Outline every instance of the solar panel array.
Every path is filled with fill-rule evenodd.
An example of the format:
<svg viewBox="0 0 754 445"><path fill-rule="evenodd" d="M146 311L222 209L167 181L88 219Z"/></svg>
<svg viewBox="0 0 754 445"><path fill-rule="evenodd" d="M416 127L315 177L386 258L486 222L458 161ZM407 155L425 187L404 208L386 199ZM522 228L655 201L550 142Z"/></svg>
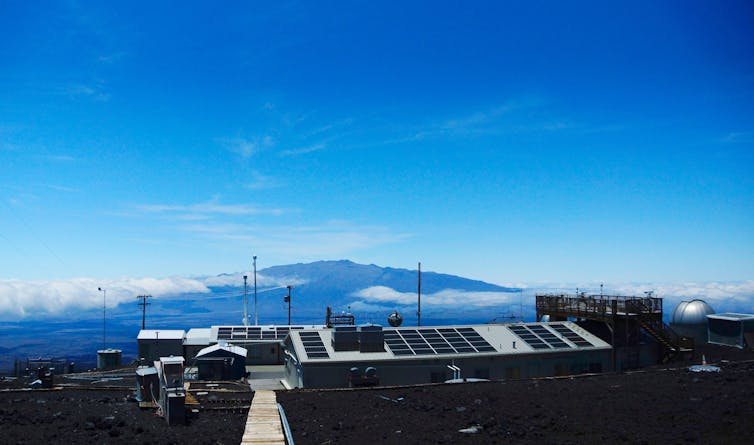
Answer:
<svg viewBox="0 0 754 445"><path fill-rule="evenodd" d="M217 340L283 340L288 334L290 329L303 329L303 326L294 326L290 327L286 326L266 328L264 329L258 326L220 326L218 329Z"/></svg>
<svg viewBox="0 0 754 445"><path fill-rule="evenodd" d="M558 349L571 348L573 347L560 338L545 325L512 325L507 328L515 334L531 347L535 349ZM594 346L578 334L563 324L553 324L548 326L578 347Z"/></svg>
<svg viewBox="0 0 754 445"><path fill-rule="evenodd" d="M579 334L574 331L569 327L565 325L561 324L550 324L549 326L572 343L573 343L578 347L587 347L594 346L593 344L585 339Z"/></svg>
<svg viewBox="0 0 754 445"><path fill-rule="evenodd" d="M438 329L390 329L384 331L385 342L394 355L398 356L421 355L452 354L482 352L493 352L497 350L472 328L442 328Z"/></svg>
<svg viewBox="0 0 754 445"><path fill-rule="evenodd" d="M329 355L322 340L319 332L315 331L306 331L298 333L303 344L305 352L308 358L329 358Z"/></svg>

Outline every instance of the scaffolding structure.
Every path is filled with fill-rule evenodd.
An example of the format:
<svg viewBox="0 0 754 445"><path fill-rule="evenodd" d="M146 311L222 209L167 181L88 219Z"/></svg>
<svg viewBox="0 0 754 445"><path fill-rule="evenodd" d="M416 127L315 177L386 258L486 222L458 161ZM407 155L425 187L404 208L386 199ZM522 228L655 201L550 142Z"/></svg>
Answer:
<svg viewBox="0 0 754 445"><path fill-rule="evenodd" d="M610 342L614 349L613 362L615 368L615 349L620 347L627 351L636 350L643 331L655 340L660 346L658 362L665 363L682 354L693 353L693 339L680 336L663 322L663 300L649 293L644 297L595 294L589 295L584 292L574 294L536 294L536 313L538 322L545 315L549 315L551 321L560 321L569 319L598 321L604 323L610 331ZM634 356L633 360L638 366L638 356Z"/></svg>

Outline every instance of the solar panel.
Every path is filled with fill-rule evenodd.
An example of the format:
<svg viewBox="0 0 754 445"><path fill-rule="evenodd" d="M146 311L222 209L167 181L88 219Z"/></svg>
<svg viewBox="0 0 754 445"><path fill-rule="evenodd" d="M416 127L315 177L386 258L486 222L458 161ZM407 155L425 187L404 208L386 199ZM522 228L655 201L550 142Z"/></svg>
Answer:
<svg viewBox="0 0 754 445"><path fill-rule="evenodd" d="M558 337L549 329L544 325L516 325L507 327L528 345L535 349L550 349L548 348L558 349L571 348L571 346Z"/></svg>
<svg viewBox="0 0 754 445"><path fill-rule="evenodd" d="M472 328L452 328L430 329L418 329L385 330L385 342L394 355L426 355L483 352L493 352L497 350Z"/></svg>
<svg viewBox="0 0 754 445"><path fill-rule="evenodd" d="M305 352L308 358L329 358L329 355L322 340L319 332L307 331L304 332L300 332L299 335L303 344Z"/></svg>
<svg viewBox="0 0 754 445"><path fill-rule="evenodd" d="M566 325L560 324L551 324L550 327L552 328L565 338L578 347L587 347L594 346L593 344L585 339L579 334Z"/></svg>

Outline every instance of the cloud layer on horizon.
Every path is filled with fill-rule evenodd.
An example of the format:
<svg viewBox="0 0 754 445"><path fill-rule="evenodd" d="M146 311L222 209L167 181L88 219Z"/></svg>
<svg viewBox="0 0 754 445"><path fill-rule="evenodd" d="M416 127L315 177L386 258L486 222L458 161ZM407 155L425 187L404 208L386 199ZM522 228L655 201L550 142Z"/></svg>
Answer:
<svg viewBox="0 0 754 445"><path fill-rule="evenodd" d="M144 277L142 278L126 278L110 280L101 280L89 278L77 278L65 280L39 281L30 281L7 279L0 280L0 319L9 320L44 315L60 315L72 310L85 310L103 306L103 293L97 290L101 287L106 290L107 307L111 308L123 303L133 303L136 295L149 294L156 298L187 293L209 293L210 289L200 280L181 277L159 278Z"/></svg>
<svg viewBox="0 0 754 445"><path fill-rule="evenodd" d="M89 278L45 281L29 281L13 279L0 279L0 320L9 321L52 315L64 315L73 311L89 310L102 307L103 295L97 289L101 287L107 290L107 306L112 309L122 303L132 304L137 295L149 294L156 298L182 297L188 294L213 294L212 288L233 287L242 287L244 274L252 277L252 271L206 277L126 278L105 280ZM679 301L697 298L706 300L717 312L732 311L754 313L754 280L732 282L636 283L613 284L605 288L605 294L642 295L646 291L654 291L656 295L665 299L665 308L668 314ZM544 292L574 292L577 287L567 284L538 284L523 285L523 295L516 292L472 292L454 289L445 289L435 293L422 295L422 301L427 311L439 312L452 308L482 311L486 309L524 302L524 306L533 306L533 293ZM363 312L382 312L416 304L416 292L401 292L385 286L372 286L353 292L352 310ZM257 273L257 283L259 288L269 288L286 284L300 285L306 283L305 279L299 277L273 278ZM599 292L599 284L579 288L590 293Z"/></svg>

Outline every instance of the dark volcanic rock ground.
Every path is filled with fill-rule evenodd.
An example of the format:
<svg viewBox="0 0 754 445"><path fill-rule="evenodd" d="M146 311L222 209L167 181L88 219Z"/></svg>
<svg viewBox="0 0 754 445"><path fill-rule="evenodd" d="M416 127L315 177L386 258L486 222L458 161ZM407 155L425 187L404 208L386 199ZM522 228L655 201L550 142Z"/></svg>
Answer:
<svg viewBox="0 0 754 445"><path fill-rule="evenodd" d="M685 370L656 370L635 373L574 378L429 386L394 389L376 389L353 391L294 391L277 394L290 421L296 444L352 444L366 441L387 444L468 443L529 443L533 444L630 443L664 444L687 443L754 443L754 362L722 363L723 373L692 373ZM477 425L481 427L477 433L462 433L458 431Z"/></svg>
<svg viewBox="0 0 754 445"><path fill-rule="evenodd" d="M754 443L754 355L751 351L704 347L708 359L722 367L722 373L691 373L680 363L675 370L658 368L639 372L567 378L332 391L297 390L278 393L278 400L286 411L297 445L318 444L426 444L441 443L518 444L647 443L651 444L724 443ZM132 382L122 381L123 389L94 388L102 382L54 390L20 391L12 388L24 386L21 381L0 382L0 444L36 444L40 443L155 444L239 444L243 432L248 409L221 409L229 403L247 407L252 393L239 392L240 385L229 385L230 392L196 395L203 409L189 417L187 424L170 427L151 410L140 409L132 399ZM477 433L461 433L459 429L476 428ZM55 384L72 385L61 377Z"/></svg>

